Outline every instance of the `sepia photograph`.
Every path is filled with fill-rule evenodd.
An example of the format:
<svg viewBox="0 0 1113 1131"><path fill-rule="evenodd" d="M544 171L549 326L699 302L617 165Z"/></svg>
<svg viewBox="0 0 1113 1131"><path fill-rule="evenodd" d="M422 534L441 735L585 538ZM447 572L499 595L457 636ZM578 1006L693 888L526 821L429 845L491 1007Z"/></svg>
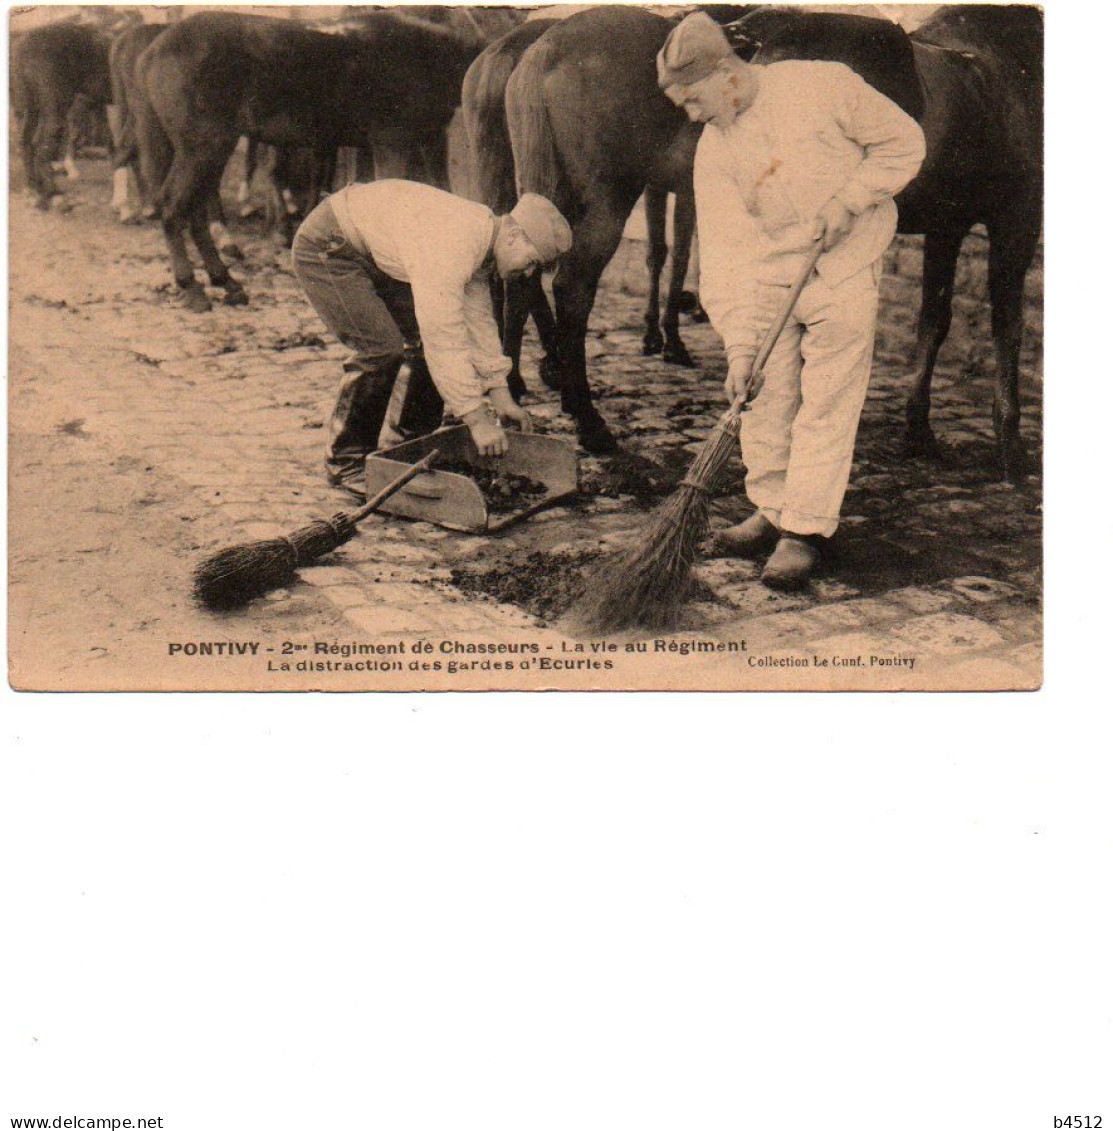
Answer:
<svg viewBox="0 0 1113 1131"><path fill-rule="evenodd" d="M1033 691L1043 683L1043 9L1026 4L721 6L30 6L9 8L9 683L22 691L485 691L522 690Z"/></svg>

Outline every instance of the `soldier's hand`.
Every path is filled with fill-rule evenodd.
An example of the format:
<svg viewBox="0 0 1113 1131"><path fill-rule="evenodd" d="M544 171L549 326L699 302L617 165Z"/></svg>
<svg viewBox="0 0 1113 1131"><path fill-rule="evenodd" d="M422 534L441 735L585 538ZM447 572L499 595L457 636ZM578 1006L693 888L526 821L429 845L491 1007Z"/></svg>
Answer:
<svg viewBox="0 0 1113 1131"><path fill-rule="evenodd" d="M515 402L507 388L499 388L491 391L489 396L494 409L503 420L510 420L517 424L520 431L524 433L533 433L533 423L530 414Z"/></svg>
<svg viewBox="0 0 1113 1131"><path fill-rule="evenodd" d="M729 364L727 377L724 387L728 400L732 402L745 392L747 401L752 400L760 388L761 376L757 377L757 388L752 387L751 374L754 361L753 357L746 356L732 359Z"/></svg>
<svg viewBox="0 0 1113 1131"><path fill-rule="evenodd" d="M491 411L485 406L463 417L477 448L480 456L484 458L499 458L507 454L508 444L506 434Z"/></svg>
<svg viewBox="0 0 1113 1131"><path fill-rule="evenodd" d="M824 206L817 217L814 238L818 239L822 238L824 250L830 250L848 234L854 222L854 215L840 199L833 197Z"/></svg>

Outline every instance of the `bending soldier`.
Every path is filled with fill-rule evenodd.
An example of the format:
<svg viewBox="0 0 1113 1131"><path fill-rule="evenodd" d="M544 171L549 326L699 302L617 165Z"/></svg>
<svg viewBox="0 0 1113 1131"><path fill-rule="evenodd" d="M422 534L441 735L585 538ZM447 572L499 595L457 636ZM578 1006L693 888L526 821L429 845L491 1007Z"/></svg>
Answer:
<svg viewBox="0 0 1113 1131"><path fill-rule="evenodd" d="M365 457L377 447L395 382L404 360L410 362L410 376L398 427L411 435L425 435L440 425L444 407L467 425L482 456L501 456L508 448L501 421L510 420L527 432L533 427L528 413L513 401L505 384L512 362L503 354L492 310L489 272L495 268L504 279L527 274L556 260L571 247L571 230L560 212L545 197L526 193L507 216L495 216L488 208L427 185L397 179L351 185L322 202L300 226L293 244L293 264L299 283L327 327L349 350L325 449L328 481L361 497Z"/></svg>

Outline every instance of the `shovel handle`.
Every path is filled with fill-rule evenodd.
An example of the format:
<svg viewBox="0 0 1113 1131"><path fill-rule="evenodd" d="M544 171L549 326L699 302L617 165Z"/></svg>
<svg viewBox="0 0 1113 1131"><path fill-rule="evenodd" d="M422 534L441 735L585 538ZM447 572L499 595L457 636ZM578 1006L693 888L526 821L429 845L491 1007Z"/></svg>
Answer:
<svg viewBox="0 0 1113 1131"><path fill-rule="evenodd" d="M434 449L418 462L410 466L400 475L370 499L360 508L349 515L350 522L357 523L370 514L385 501L401 489L414 478L430 469L432 465L440 455L439 449Z"/></svg>
<svg viewBox="0 0 1113 1131"><path fill-rule="evenodd" d="M823 242L820 237L809 252L800 274L792 286L780 313L765 335L751 368L750 376L751 380L761 373L773 349L791 314L802 291L810 279L819 258L823 251ZM748 390L740 394L732 403L728 411L728 415L735 415L745 410L749 395Z"/></svg>

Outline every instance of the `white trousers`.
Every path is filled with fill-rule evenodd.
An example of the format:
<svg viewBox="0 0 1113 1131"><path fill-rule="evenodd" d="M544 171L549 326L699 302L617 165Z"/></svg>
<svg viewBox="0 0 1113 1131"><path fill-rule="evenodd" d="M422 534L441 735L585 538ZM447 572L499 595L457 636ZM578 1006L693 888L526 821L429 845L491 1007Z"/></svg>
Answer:
<svg viewBox="0 0 1113 1131"><path fill-rule="evenodd" d="M831 288L816 274L805 287L765 367L764 385L742 418L740 443L747 470L746 489L750 501L774 524L791 533L830 536L835 532L850 473L857 429L868 386L876 322L880 263L876 263ZM762 284L757 295L762 325L770 326L787 297L788 287Z"/></svg>

